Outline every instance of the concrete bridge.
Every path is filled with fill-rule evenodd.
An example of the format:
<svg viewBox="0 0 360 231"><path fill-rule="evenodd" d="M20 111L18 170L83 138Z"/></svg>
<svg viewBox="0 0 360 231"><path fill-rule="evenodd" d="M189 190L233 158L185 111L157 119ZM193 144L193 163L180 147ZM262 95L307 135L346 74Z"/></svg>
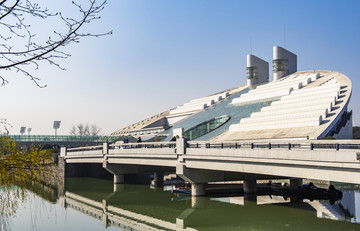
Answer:
<svg viewBox="0 0 360 231"><path fill-rule="evenodd" d="M347 183L360 184L360 141L356 140L275 140L269 141L263 140L259 141L253 140L235 142L205 142L187 141L183 139L179 139L175 142L129 143L125 144L121 143L111 144L103 143L103 145L68 149L65 147L61 149L60 158L64 161L65 166L73 164L98 164L114 175L114 184L120 184L124 182L124 175L148 172L154 172L154 183L162 183L164 172L174 172L192 185L192 195L197 196L205 195L206 184L210 182L220 182L244 180L243 188L245 193L256 193L256 180L269 179L289 178L292 186L300 185L303 178L342 182Z"/></svg>

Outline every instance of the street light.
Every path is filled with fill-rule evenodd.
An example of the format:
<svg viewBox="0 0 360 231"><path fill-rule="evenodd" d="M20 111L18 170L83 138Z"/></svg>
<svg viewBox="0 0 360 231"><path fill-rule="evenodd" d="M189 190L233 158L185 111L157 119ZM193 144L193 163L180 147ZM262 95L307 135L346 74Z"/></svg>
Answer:
<svg viewBox="0 0 360 231"><path fill-rule="evenodd" d="M21 127L20 130L20 134L23 135L25 133L26 129L26 127Z"/></svg>
<svg viewBox="0 0 360 231"><path fill-rule="evenodd" d="M32 128L28 128L27 131L28 131L28 135L30 135L30 133L32 130Z"/></svg>
<svg viewBox="0 0 360 231"><path fill-rule="evenodd" d="M53 127L55 130L55 137L57 134L57 129L60 128L61 121L54 121Z"/></svg>

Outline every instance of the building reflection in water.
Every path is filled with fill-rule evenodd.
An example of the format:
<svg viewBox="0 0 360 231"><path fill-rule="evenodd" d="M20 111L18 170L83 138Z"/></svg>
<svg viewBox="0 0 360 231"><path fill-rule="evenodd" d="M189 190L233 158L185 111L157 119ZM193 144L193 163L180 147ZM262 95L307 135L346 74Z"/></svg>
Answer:
<svg viewBox="0 0 360 231"><path fill-rule="evenodd" d="M293 203L290 197L264 195L227 197L192 197L187 195L173 194L169 191L142 185L122 185L114 188L112 182L96 179L68 179L63 194L59 198L60 204L67 209L71 208L100 221L105 226L117 227L124 230L214 230L218 229L227 230L236 229L240 227L244 229L276 230L280 227L286 227L290 226L304 229L339 230L349 229L354 230L359 229L360 225L352 222L360 222L357 211L359 192L352 190L345 191L343 199L333 205L325 201L316 200L312 201L306 199L301 202ZM349 214L354 217L350 221L346 218ZM317 217L327 219L313 219Z"/></svg>

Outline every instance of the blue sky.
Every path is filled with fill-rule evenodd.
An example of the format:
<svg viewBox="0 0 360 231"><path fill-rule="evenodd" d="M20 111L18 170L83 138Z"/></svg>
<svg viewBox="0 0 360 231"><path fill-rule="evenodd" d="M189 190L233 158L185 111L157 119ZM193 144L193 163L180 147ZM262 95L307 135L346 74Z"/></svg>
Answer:
<svg viewBox="0 0 360 231"><path fill-rule="evenodd" d="M0 118L6 118L12 125L11 134L19 134L20 126L32 127L32 134L54 134L52 124L54 120L61 120L62 124L57 134L67 135L72 125L80 123L96 124L103 129L103 134L108 134L127 125L182 104L191 99L204 96L246 83L246 56L250 51L250 39L253 54L271 63L273 45L284 46L284 25L285 27L285 48L298 55L298 70L329 70L341 72L351 79L353 86L353 92L350 107L353 111L353 125L360 125L359 87L360 43L360 1L242 1L228 0L224 1L206 0L117 0L108 2L100 20L83 29L93 32L105 32L113 29L113 35L97 38L87 38L80 43L68 46L64 50L72 54L70 58L60 62L68 69L64 71L44 65L34 72L47 87L43 89L38 88L24 76L14 73L6 73L10 84L0 88ZM49 9L60 9L56 2L49 3L43 1ZM53 30L54 24L47 24L48 30ZM70 8L65 7L64 13L74 13L66 10Z"/></svg>

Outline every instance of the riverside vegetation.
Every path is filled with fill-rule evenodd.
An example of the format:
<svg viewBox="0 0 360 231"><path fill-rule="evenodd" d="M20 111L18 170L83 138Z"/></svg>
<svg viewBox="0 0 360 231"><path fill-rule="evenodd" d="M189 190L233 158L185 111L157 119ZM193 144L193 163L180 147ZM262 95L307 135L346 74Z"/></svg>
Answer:
<svg viewBox="0 0 360 231"><path fill-rule="evenodd" d="M53 150L51 149L44 150L39 146L33 145L26 148L22 148L18 147L13 139L6 137L1 137L0 140L0 230L7 230L9 218L11 218L15 213L19 203L25 201L27 194L25 188L29 183L36 182L42 182L46 179L52 174L51 167L53 164Z"/></svg>

